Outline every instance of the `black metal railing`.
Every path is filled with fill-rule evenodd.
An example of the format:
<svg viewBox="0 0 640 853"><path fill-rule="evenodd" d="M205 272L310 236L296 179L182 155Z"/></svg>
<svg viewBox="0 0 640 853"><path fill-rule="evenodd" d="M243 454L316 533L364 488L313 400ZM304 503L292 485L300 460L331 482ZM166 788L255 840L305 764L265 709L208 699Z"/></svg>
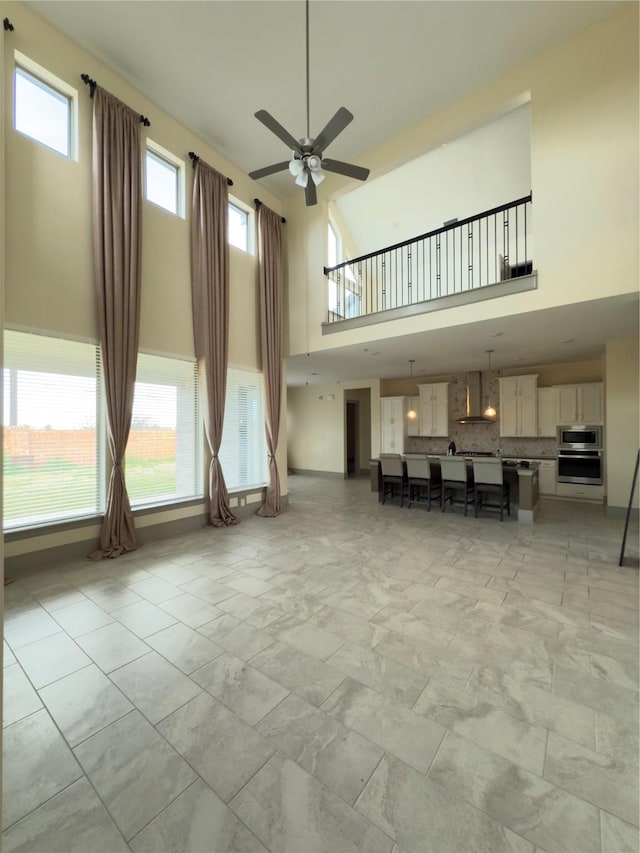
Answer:
<svg viewBox="0 0 640 853"><path fill-rule="evenodd" d="M473 290L531 273L533 266L530 256L532 194L465 219L452 221L440 228L397 244L323 269L328 281L328 322L332 323L425 302Z"/></svg>

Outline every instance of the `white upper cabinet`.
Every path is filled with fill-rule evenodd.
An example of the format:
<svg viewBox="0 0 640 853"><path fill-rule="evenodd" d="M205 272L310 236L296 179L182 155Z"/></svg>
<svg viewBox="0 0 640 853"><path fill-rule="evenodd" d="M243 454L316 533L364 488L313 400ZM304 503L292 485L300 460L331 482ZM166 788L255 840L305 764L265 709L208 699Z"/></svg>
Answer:
<svg viewBox="0 0 640 853"><path fill-rule="evenodd" d="M603 424L602 383L586 383L584 384L556 386L556 409L558 425L587 424Z"/></svg>
<svg viewBox="0 0 640 853"><path fill-rule="evenodd" d="M404 453L407 434L407 414L409 397L388 397L380 399L381 407L381 453Z"/></svg>
<svg viewBox="0 0 640 853"><path fill-rule="evenodd" d="M549 388L539 388L537 393L538 407L538 437L556 437L556 388L551 387Z"/></svg>
<svg viewBox="0 0 640 853"><path fill-rule="evenodd" d="M500 435L512 437L537 436L538 432L537 375L520 376L499 378L500 390Z"/></svg>
<svg viewBox="0 0 640 853"><path fill-rule="evenodd" d="M419 416L419 434L425 436L449 436L449 428L448 383L437 383L419 386L419 399L420 403Z"/></svg>

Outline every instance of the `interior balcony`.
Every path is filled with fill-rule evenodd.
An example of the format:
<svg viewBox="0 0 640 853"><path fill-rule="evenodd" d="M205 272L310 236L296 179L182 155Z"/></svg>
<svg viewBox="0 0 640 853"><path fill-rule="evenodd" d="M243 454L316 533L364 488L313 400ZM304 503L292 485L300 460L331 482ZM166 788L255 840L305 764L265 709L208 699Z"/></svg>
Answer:
<svg viewBox="0 0 640 853"><path fill-rule="evenodd" d="M324 268L327 279L328 313L321 330L324 335L536 289L537 277L532 258L532 194L464 219L449 221L442 227L394 245Z"/></svg>

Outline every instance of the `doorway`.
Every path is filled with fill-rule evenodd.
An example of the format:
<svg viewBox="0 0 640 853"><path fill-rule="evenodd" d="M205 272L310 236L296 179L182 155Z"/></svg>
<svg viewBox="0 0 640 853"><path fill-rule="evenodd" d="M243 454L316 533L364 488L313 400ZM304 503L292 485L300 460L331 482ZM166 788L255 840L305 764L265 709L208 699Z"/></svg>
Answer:
<svg viewBox="0 0 640 853"><path fill-rule="evenodd" d="M346 477L353 477L359 475L359 436L360 404L358 400L346 400L346 433L345 442L346 464Z"/></svg>

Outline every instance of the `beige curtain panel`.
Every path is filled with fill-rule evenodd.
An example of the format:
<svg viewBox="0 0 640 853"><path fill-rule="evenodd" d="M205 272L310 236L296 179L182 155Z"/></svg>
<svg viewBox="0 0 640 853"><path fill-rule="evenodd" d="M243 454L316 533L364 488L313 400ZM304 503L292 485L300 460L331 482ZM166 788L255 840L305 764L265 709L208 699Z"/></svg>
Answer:
<svg viewBox="0 0 640 853"><path fill-rule="evenodd" d="M195 164L192 206L191 240L192 305L195 351L197 360L205 433L211 458L209 470L209 524L215 526L234 524L239 521L229 508L229 499L218 454L222 438L224 418L228 348L229 285L228 214L228 185L225 177L199 159Z"/></svg>
<svg viewBox="0 0 640 853"><path fill-rule="evenodd" d="M279 473L275 454L278 443L282 394L283 351L282 336L283 317L282 294L282 217L263 205L258 208L258 244L262 363L265 392L265 426L268 456L269 478L264 501L256 514L265 517L275 517L281 513L281 497Z"/></svg>
<svg viewBox="0 0 640 853"><path fill-rule="evenodd" d="M114 557L139 547L125 481L123 463L131 422L138 349L141 278L141 193L140 116L105 90L96 87L93 99L93 221L94 271L98 313L98 323L105 382L108 444L113 464L108 490L106 508L100 535L100 548L90 556L96 559Z"/></svg>

